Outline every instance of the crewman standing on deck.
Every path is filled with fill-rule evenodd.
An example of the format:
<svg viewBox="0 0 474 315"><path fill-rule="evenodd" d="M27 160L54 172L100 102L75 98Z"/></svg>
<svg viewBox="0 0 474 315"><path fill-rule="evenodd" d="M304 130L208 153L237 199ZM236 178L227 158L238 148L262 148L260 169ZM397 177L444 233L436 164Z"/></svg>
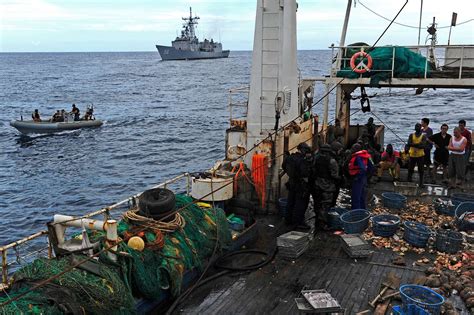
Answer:
<svg viewBox="0 0 474 315"><path fill-rule="evenodd" d="M341 188L344 184L344 173L343 168L345 155L344 152L344 146L338 141L336 141L331 144L331 148L333 152L334 156L335 159L338 165L339 178L340 179L336 181L336 190L334 194L333 195L333 199L331 204L331 208L336 206L337 199Z"/></svg>
<svg viewBox="0 0 474 315"><path fill-rule="evenodd" d="M432 163L431 162L431 156L432 144L428 141L427 141L426 146L424 150L425 151L424 160L424 165L426 166L428 173L428 174L432 175L429 171ZM430 120L427 118L423 118L421 119L422 133L426 136L424 137L428 140L433 134L433 130L429 126Z"/></svg>
<svg viewBox="0 0 474 315"><path fill-rule="evenodd" d="M460 130L462 136L466 138L467 142L465 150L465 153L464 158L465 156L466 173L468 172L469 168L468 169L469 164L469 160L471 155L472 147L472 132L466 128L466 121L463 119L459 121L458 126Z"/></svg>
<svg viewBox="0 0 474 315"><path fill-rule="evenodd" d="M358 143L357 143L352 146L351 151L352 155L348 165L349 173L352 178L352 191L351 195L352 203L351 205L352 209L366 209L367 189L368 174L369 174L373 171L374 167L371 157L367 150L362 150L362 146Z"/></svg>
<svg viewBox="0 0 474 315"><path fill-rule="evenodd" d="M309 230L310 226L305 223L305 214L309 201L309 180L312 160L310 147L306 143L302 142L297 147L298 151L292 154L286 153L283 162L282 167L289 179L286 185L288 190L288 199L285 219L286 225L296 225L296 229L301 230Z"/></svg>
<svg viewBox="0 0 474 315"><path fill-rule="evenodd" d="M424 159L426 144L426 136L422 132L422 127L420 123L415 124L415 132L411 134L408 139L409 155L410 161L409 159L408 178L408 182L411 182L414 171L415 165L417 165L419 174L419 183L420 189L423 185L424 165Z"/></svg>
<svg viewBox="0 0 474 315"><path fill-rule="evenodd" d="M466 163L465 158L465 153L467 145L467 139L461 135L461 131L459 127L455 127L453 133L453 137L451 137L448 147L450 153L449 158L449 168L450 188L460 187L464 179Z"/></svg>
<svg viewBox="0 0 474 315"><path fill-rule="evenodd" d="M319 225L323 229L327 229L327 215L332 205L334 196L336 192L338 182L340 178L338 163L333 156L333 151L328 144L323 144L314 159L313 165L314 187L314 192L313 197L315 198L314 202L315 218L315 227Z"/></svg>

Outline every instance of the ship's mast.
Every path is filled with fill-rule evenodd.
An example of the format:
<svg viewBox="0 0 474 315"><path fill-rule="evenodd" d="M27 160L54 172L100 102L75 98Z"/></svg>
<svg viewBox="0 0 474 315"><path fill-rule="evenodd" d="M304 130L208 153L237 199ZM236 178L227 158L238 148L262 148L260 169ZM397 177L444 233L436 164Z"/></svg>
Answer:
<svg viewBox="0 0 474 315"><path fill-rule="evenodd" d="M184 26L185 28L188 33L188 37L192 39L195 38L195 32L194 25L196 25L198 24L197 20L200 19L198 16L193 17L192 14L192 7L190 7L190 13L189 18L187 18L183 17L182 20L186 21L186 24Z"/></svg>

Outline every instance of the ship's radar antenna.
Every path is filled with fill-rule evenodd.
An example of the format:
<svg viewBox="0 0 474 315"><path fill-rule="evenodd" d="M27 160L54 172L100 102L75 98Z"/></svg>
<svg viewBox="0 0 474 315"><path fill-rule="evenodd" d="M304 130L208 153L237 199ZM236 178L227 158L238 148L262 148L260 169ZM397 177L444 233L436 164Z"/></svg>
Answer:
<svg viewBox="0 0 474 315"><path fill-rule="evenodd" d="M200 19L200 17L196 16L193 17L192 14L192 7L190 7L190 13L189 17L183 17L182 20L187 22L182 27L186 29L187 37L194 39L195 37L195 25L197 25L199 23L196 21Z"/></svg>

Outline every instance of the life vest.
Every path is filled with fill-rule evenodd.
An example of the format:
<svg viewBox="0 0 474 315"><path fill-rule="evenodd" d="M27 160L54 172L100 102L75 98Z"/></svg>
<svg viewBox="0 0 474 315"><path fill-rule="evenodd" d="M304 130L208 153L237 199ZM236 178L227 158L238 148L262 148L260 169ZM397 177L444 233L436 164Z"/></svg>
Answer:
<svg viewBox="0 0 474 315"><path fill-rule="evenodd" d="M355 163L355 161L357 157L361 157L365 167L367 167L369 159L371 158L370 154L366 150L362 150L353 154L349 163L349 174L352 176L359 174L361 170L360 170L359 166Z"/></svg>
<svg viewBox="0 0 474 315"><path fill-rule="evenodd" d="M425 149L421 148L410 147L409 152L409 156L415 158L419 157L423 157L425 154L424 155L424 150ZM419 144L421 143L424 136L422 132L418 138L414 132L411 136L412 143L415 144Z"/></svg>

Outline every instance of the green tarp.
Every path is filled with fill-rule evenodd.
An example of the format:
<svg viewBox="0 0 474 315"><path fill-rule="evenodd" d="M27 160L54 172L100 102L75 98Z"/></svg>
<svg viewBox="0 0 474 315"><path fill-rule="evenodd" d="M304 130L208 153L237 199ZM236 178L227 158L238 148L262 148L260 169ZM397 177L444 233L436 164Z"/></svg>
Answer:
<svg viewBox="0 0 474 315"><path fill-rule="evenodd" d="M370 71L362 74L357 73L352 70L349 64L350 58L356 53L360 51L360 47L354 48L348 48L344 57L344 61L342 65L341 70L337 72L337 77L353 78L366 77L371 77L370 82L371 86L378 86L380 81L389 81L392 76L392 60L394 60L393 75L394 78L424 78L426 69L426 76L429 77L430 73L430 64L425 57L404 47L389 46L383 47L378 47L371 50L367 47L366 51L372 57L373 63ZM359 57L355 64L357 65L360 60Z"/></svg>

